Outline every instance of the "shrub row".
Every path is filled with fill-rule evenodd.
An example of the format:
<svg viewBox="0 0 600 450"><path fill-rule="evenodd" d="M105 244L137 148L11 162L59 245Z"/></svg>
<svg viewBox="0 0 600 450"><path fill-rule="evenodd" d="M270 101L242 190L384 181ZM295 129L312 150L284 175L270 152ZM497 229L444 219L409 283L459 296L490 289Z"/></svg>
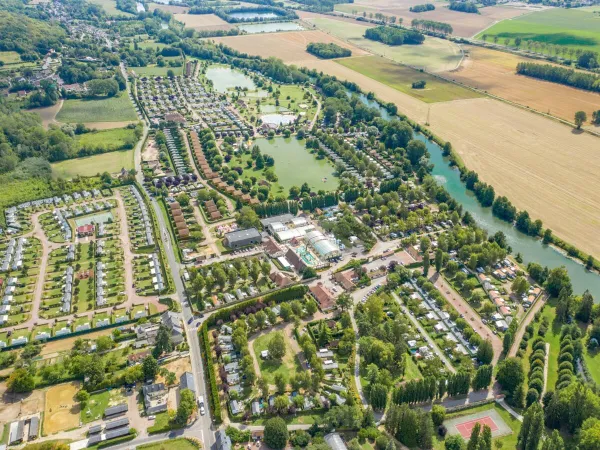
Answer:
<svg viewBox="0 0 600 450"><path fill-rule="evenodd" d="M532 353L529 358L530 368L528 379L528 386L529 388L526 395L526 402L528 406L536 402L541 398L544 388L544 376L546 352L546 345L544 339L538 335L532 343Z"/></svg>
<svg viewBox="0 0 600 450"><path fill-rule="evenodd" d="M204 363L204 367L205 373L208 377L210 390L209 403L212 416L216 424L220 424L222 421L219 393L217 385L214 366L211 355L210 342L208 336L208 321L205 321L200 329L199 336L202 352L202 356Z"/></svg>

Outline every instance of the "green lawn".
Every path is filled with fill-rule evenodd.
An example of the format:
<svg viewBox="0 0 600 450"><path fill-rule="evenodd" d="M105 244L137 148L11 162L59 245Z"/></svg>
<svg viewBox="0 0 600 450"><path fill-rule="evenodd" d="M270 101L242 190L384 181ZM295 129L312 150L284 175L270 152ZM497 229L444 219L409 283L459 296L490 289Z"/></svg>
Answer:
<svg viewBox="0 0 600 450"><path fill-rule="evenodd" d="M96 394L92 394L85 408L82 408L80 415L81 415L81 422L86 423L91 422L102 418L105 410L110 406L115 406L126 401L125 397L121 394L120 389L113 389Z"/></svg>
<svg viewBox="0 0 600 450"><path fill-rule="evenodd" d="M169 431L175 429L181 428L181 426L174 424L169 421L169 416L168 412L161 412L163 413L156 414L153 422L151 426L147 430L149 434L164 432Z"/></svg>
<svg viewBox="0 0 600 450"><path fill-rule="evenodd" d="M62 161L51 165L53 177L58 178L70 179L78 176L91 176L106 171L110 173L115 173L124 168L127 170L134 168L134 163L133 158L134 154L134 150L126 150L122 151L117 151L86 157Z"/></svg>
<svg viewBox="0 0 600 450"><path fill-rule="evenodd" d="M390 46L377 41L364 38L364 34L367 26L357 23L355 24L327 18L315 18L308 21L321 29L372 53L383 56L397 62L421 69L435 72L454 69L461 59L461 53L459 48L455 43L442 39L430 37L426 37L424 43L420 45L412 45ZM356 5L347 5L347 6L355 9Z"/></svg>
<svg viewBox="0 0 600 450"><path fill-rule="evenodd" d="M327 158L319 160L305 148L305 143L294 138L277 137L273 139L256 139L255 144L259 146L262 154L267 154L273 157L275 161L274 169L278 178L277 182L272 184L271 191L276 195L279 191L279 187L283 187L283 192L287 194L291 186L300 186L305 182L315 191L321 190L334 191L338 185L338 180L334 175L334 167ZM255 169L247 169L246 162L250 155L243 155L241 164L236 156L230 161L229 166L234 167L240 166L244 169L241 179L247 179L254 176L260 181L264 179L263 172Z"/></svg>
<svg viewBox="0 0 600 450"><path fill-rule="evenodd" d="M528 40L585 50L600 51L600 19L590 9L584 10L574 9L556 8L525 15L517 18L502 21L477 35L476 38L482 39L484 34L488 36L488 43L493 36L498 36L502 44L507 37L513 45L515 38L519 37L523 40Z"/></svg>
<svg viewBox="0 0 600 450"><path fill-rule="evenodd" d="M142 445L137 447L137 449L150 450L194 450L198 448L198 446L193 444L188 440L184 438L179 438L177 439L172 439L151 444Z"/></svg>
<svg viewBox="0 0 600 450"><path fill-rule="evenodd" d="M521 425L519 421L512 416L502 407L495 403L487 404L472 408L467 409L454 413L450 413L446 415L446 420L458 417L495 409L506 423L512 429L512 434L498 437L493 439L493 441L499 440L503 444L501 448L512 449L517 448L517 440ZM442 450L445 448L444 441L436 434L434 438L434 450ZM495 448L499 447L493 446Z"/></svg>
<svg viewBox="0 0 600 450"><path fill-rule="evenodd" d="M411 357L407 355L406 362L406 367L404 376L404 380L407 381L424 378L423 377L418 367Z"/></svg>
<svg viewBox="0 0 600 450"><path fill-rule="evenodd" d="M183 72L183 66L177 67L168 67L150 66L145 67L132 67L131 69L137 74L141 76L166 76L169 70L173 70L175 75L181 75Z"/></svg>
<svg viewBox="0 0 600 450"><path fill-rule="evenodd" d="M5 64L14 64L22 62L18 53L13 51L0 51L0 61L1 61Z"/></svg>
<svg viewBox="0 0 600 450"><path fill-rule="evenodd" d="M123 148L128 141L135 142L135 130L127 128L116 128L87 133L83 134L78 137L78 144L83 148L94 149L100 147L109 151Z"/></svg>
<svg viewBox="0 0 600 450"><path fill-rule="evenodd" d="M133 107L132 103L126 93L122 92L116 97L101 99L73 99L65 100L63 105L56 118L57 121L65 123L111 122L130 121L135 121L137 116Z"/></svg>
<svg viewBox="0 0 600 450"><path fill-rule="evenodd" d="M106 14L110 16L114 16L133 17L134 15L130 13L122 11L116 8L116 0L90 0L90 4L91 3L101 6L105 10Z"/></svg>
<svg viewBox="0 0 600 450"><path fill-rule="evenodd" d="M287 337L284 334L286 345L286 353L281 361L271 360L265 360L261 358L261 351L266 350L271 339L277 334L283 334L282 330L276 332L263 335L257 338L252 345L257 361L258 359L261 374L270 384L274 384L274 376L279 373L284 375L288 379L301 370L301 366L292 351Z"/></svg>
<svg viewBox="0 0 600 450"><path fill-rule="evenodd" d="M461 99L478 98L479 94L470 90L403 65L396 64L386 59L375 56L339 59L335 61L342 65L402 92L427 103L443 102ZM426 82L426 87L422 89L413 89L411 83L422 80Z"/></svg>
<svg viewBox="0 0 600 450"><path fill-rule="evenodd" d="M547 386L546 390L554 390L558 377L558 358L560 347L560 337L561 325L554 320L556 316L555 311L555 301L551 301L545 305L541 315L547 317L550 325L544 338L545 341L550 344L550 349L548 357L548 373Z"/></svg>

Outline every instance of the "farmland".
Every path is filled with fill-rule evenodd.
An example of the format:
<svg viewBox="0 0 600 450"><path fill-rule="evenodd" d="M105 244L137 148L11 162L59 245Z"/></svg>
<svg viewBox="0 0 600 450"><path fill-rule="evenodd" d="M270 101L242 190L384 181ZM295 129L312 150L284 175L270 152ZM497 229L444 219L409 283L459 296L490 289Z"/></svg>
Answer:
<svg viewBox="0 0 600 450"><path fill-rule="evenodd" d="M90 176L105 171L111 173L119 172L123 167L127 170L133 168L133 150L126 150L124 151L118 151L81 158L64 161L52 164L52 169L53 177L69 179L78 176Z"/></svg>
<svg viewBox="0 0 600 450"><path fill-rule="evenodd" d="M358 10L361 16L364 10L367 14L379 12L387 16L393 16L402 18L406 24L416 18L444 22L452 25L455 35L462 37L471 37L498 21L515 17L527 12L526 10L502 6L492 6L479 9L481 14L466 14L448 9L444 2L437 3L435 10L422 13L409 12L410 7L423 2L415 0L399 3L392 0L361 0L352 4L335 5L336 10L351 14L353 10Z"/></svg>
<svg viewBox="0 0 600 450"><path fill-rule="evenodd" d="M316 17L307 20L322 30L348 42L362 49L378 55L384 56L394 61L430 71L435 72L455 69L461 59L461 53L459 47L451 41L431 37L427 37L422 45L415 46L411 45L395 46L389 46L377 41L364 38L364 32L369 27L356 23L348 23L338 20L328 18Z"/></svg>
<svg viewBox="0 0 600 450"><path fill-rule="evenodd" d="M572 121L576 111L582 110L587 111L589 117L592 111L600 109L600 94L592 93L562 85L543 81L515 74L515 68L518 63L531 60L508 53L478 47L466 46L465 50L469 52L469 57L465 59L459 70L440 75L482 90L538 111L550 114L566 120Z"/></svg>
<svg viewBox="0 0 600 450"><path fill-rule="evenodd" d="M511 20L503 21L477 35L477 38L482 39L484 34L490 37L497 36L502 40L507 39L513 44L515 38L519 37L523 40L529 40L583 50L600 51L600 30L598 16L594 15L593 11L587 10L557 8L534 13Z"/></svg>
<svg viewBox="0 0 600 450"><path fill-rule="evenodd" d="M378 81L399 91L428 103L447 101L480 97L480 95L472 91L459 86L439 79L406 66L395 64L383 58L375 56L370 56L366 57L341 59L336 62ZM411 87L412 83L422 80L427 82L425 89L414 89Z"/></svg>
<svg viewBox="0 0 600 450"><path fill-rule="evenodd" d="M316 60L318 58L306 52L306 45L312 42L331 43L332 42L345 48L349 48L354 56L364 55L368 53L344 42L337 38L320 31L294 31L275 34L270 33L250 35L213 38L217 43L222 43L235 49L242 52L267 58L272 56L283 59L284 62L297 63L307 60ZM274 38L278 41L280 45L273 45Z"/></svg>
<svg viewBox="0 0 600 450"><path fill-rule="evenodd" d="M186 27L198 30L207 29L229 29L233 27L214 14L205 14L201 15L189 14L174 14L174 19L185 24Z"/></svg>
<svg viewBox="0 0 600 450"><path fill-rule="evenodd" d="M132 17L133 14L126 12L120 10L116 8L116 0L91 0L90 3L101 6L105 11L107 15L112 16Z"/></svg>
<svg viewBox="0 0 600 450"><path fill-rule="evenodd" d="M122 121L129 121L136 120L137 116L130 100L127 95L122 93L118 97L114 97L106 99L91 100L83 99L75 99L65 100L61 109L56 117L57 121L65 123L109 122Z"/></svg>

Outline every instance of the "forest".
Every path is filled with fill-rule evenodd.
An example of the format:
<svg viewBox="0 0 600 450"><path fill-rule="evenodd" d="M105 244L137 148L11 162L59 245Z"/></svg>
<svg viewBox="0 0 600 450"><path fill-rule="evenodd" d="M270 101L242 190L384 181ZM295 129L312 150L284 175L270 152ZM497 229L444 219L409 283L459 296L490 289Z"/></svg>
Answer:
<svg viewBox="0 0 600 450"><path fill-rule="evenodd" d="M547 64L540 64L534 63L522 62L517 65L516 70L517 74L523 75L565 85L596 92L600 92L600 77L589 73L578 72L574 70Z"/></svg>
<svg viewBox="0 0 600 450"><path fill-rule="evenodd" d="M480 12L475 4L476 3L468 2L452 1L449 6L450 10L468 13L474 13L478 14Z"/></svg>
<svg viewBox="0 0 600 450"><path fill-rule="evenodd" d="M407 30L394 27L379 26L377 27L367 29L364 36L365 38L381 42L388 45L413 45L422 44L424 40L424 35L417 31Z"/></svg>
<svg viewBox="0 0 600 450"><path fill-rule="evenodd" d="M320 58L327 59L337 58L344 57L348 57L352 54L351 50L342 47L334 43L317 43L313 42L308 44L306 50L310 53Z"/></svg>

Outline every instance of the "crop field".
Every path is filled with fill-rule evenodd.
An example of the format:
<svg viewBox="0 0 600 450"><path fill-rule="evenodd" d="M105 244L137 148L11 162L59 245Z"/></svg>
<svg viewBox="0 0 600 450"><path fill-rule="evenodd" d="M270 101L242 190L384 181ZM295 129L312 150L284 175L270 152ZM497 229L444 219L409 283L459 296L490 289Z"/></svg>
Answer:
<svg viewBox="0 0 600 450"><path fill-rule="evenodd" d="M157 3L150 2L148 5L148 10L152 12L156 9L162 10L163 11L167 11L173 14L182 14L186 13L189 9L188 7L172 5L168 5Z"/></svg>
<svg viewBox="0 0 600 450"><path fill-rule="evenodd" d="M70 383L51 387L46 393L43 430L47 434L53 434L58 432L75 428L79 426L79 406L74 397L79 389L79 383Z"/></svg>
<svg viewBox="0 0 600 450"><path fill-rule="evenodd" d="M122 121L130 121L138 119L129 97L125 93L121 93L118 97L94 100L78 99L73 99L65 100L61 109L55 118L60 122L67 123L107 122Z"/></svg>
<svg viewBox="0 0 600 450"><path fill-rule="evenodd" d="M600 256L600 241L597 237L597 231L600 220L600 197L596 194L600 188L600 161L597 157L598 139L585 133L574 133L571 128L518 108L490 99L473 99L456 102L437 103L432 105L429 120L431 130L444 139L450 141L468 168L476 171L482 180L494 186L497 195L506 195L518 209L527 209L531 217L540 219L560 237L595 256Z"/></svg>
<svg viewBox="0 0 600 450"><path fill-rule="evenodd" d="M485 91L492 94L541 112L550 114L572 122L576 111L585 110L591 118L591 112L600 109L600 94L589 92L558 84L515 74L516 65L520 62L532 60L517 55L479 47L466 46L469 56L464 61L459 70L440 74L445 77Z"/></svg>
<svg viewBox="0 0 600 450"><path fill-rule="evenodd" d="M408 67L396 64L386 59L376 56L368 56L356 58L346 58L338 60L336 62L411 96L428 103L458 100L462 99L477 98L481 96L475 92ZM426 81L426 87L422 89L412 89L412 83L421 80Z"/></svg>
<svg viewBox="0 0 600 450"><path fill-rule="evenodd" d="M493 6L480 8L480 14L469 14L448 10L446 2L432 2L436 5L436 10L420 13L409 12L410 7L424 2L417 0L411 0L400 2L389 0L360 0L352 4L336 5L335 9L351 14L353 10L357 10L361 16L363 11L369 14L379 12L387 16L394 16L403 19L405 24L409 24L414 18L433 20L448 23L453 26L453 34L462 37L471 37L498 21L515 17L524 14L528 10L503 6Z"/></svg>
<svg viewBox="0 0 600 450"><path fill-rule="evenodd" d="M503 21L477 35L477 38L482 39L484 33L490 37L498 36L502 42L508 38L512 44L515 38L519 37L523 40L528 40L585 50L600 51L600 19L590 10L556 8L537 12L515 19Z"/></svg>
<svg viewBox="0 0 600 450"><path fill-rule="evenodd" d="M90 148L96 148L100 146L108 150L121 148L128 140L135 139L135 133L133 129L123 128L115 128L117 129L102 130L83 134L78 137L78 142L81 147Z"/></svg>
<svg viewBox="0 0 600 450"><path fill-rule="evenodd" d="M126 12L120 10L116 8L116 0L90 0L91 3L101 6L109 16L114 16L133 17L133 14Z"/></svg>
<svg viewBox="0 0 600 450"><path fill-rule="evenodd" d="M315 25L322 30L372 53L383 56L397 62L434 72L456 69L461 59L461 52L459 47L451 41L432 37L427 37L422 45L389 46L379 42L364 38L365 29L370 28L357 22L350 23L328 18L317 17L305 19L310 23Z"/></svg>
<svg viewBox="0 0 600 450"><path fill-rule="evenodd" d="M351 50L353 56L357 56L366 55L367 53L333 36L327 34L321 31L299 31L295 32L291 32L260 34L237 36L210 38L218 43L222 43L239 51L247 53L254 56L260 56L265 58L273 56L279 58L288 63L298 63L308 60L317 60L318 58L306 52L306 47L310 42L330 43L332 42L343 47ZM273 45L276 41L277 45Z"/></svg>
<svg viewBox="0 0 600 450"><path fill-rule="evenodd" d="M233 27L225 21L214 14L204 14L200 15L190 14L175 14L174 16L175 20L179 21L185 24L186 27L198 30L207 29L229 29Z"/></svg>
<svg viewBox="0 0 600 450"><path fill-rule="evenodd" d="M90 176L104 172L115 173L124 168L127 170L134 168L133 156L134 150L126 150L124 151L117 151L58 162L51 165L53 178L59 178L70 179L78 176Z"/></svg>

